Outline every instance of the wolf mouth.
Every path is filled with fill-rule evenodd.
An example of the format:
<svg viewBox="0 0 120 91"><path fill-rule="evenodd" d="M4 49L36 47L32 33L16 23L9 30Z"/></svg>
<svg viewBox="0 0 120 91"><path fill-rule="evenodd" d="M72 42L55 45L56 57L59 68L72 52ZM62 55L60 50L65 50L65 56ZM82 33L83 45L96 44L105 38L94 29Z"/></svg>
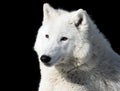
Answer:
<svg viewBox="0 0 120 91"><path fill-rule="evenodd" d="M64 58L59 57L58 59L59 60L54 63L50 62L49 63L45 63L43 64L49 67L53 66L54 65L58 65L64 62Z"/></svg>
<svg viewBox="0 0 120 91"><path fill-rule="evenodd" d="M43 64L49 67L53 66L52 65L51 63L45 63Z"/></svg>

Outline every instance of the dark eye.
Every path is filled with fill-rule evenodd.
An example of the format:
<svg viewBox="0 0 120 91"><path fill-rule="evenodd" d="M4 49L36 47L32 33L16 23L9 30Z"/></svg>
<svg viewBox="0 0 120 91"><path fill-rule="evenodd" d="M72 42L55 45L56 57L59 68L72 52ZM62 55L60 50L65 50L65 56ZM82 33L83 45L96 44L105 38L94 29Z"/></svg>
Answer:
<svg viewBox="0 0 120 91"><path fill-rule="evenodd" d="M66 37L63 37L59 40L61 41L65 41L69 38Z"/></svg>
<svg viewBox="0 0 120 91"><path fill-rule="evenodd" d="M45 37L48 38L49 38L49 35L46 34Z"/></svg>

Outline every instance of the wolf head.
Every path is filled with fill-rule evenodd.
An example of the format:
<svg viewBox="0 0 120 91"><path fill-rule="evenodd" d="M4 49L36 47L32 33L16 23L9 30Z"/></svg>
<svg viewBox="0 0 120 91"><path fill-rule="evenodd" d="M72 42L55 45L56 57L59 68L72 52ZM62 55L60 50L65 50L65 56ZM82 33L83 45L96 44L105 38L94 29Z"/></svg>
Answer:
<svg viewBox="0 0 120 91"><path fill-rule="evenodd" d="M88 15L85 10L80 9L75 11L69 12L59 9L57 10L53 8L48 4L46 4L48 3L44 4L43 9L44 15L42 25L39 30L38 33L35 44L34 48L37 53L40 60L43 63L48 66L57 65L55 64L65 63L72 58L79 59L81 60L87 58L88 60L91 55L89 51L91 51L90 48L91 47L89 42L88 33L88 32L90 28L90 22L91 22ZM86 63L85 62L85 61L81 61L80 64Z"/></svg>

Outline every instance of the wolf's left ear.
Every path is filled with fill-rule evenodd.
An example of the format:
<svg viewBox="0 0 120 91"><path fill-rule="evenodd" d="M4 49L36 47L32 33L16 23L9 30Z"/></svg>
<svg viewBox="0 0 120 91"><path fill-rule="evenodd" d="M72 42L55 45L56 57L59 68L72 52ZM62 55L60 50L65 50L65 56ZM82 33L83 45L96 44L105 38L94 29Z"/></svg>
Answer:
<svg viewBox="0 0 120 91"><path fill-rule="evenodd" d="M48 19L49 18L55 14L56 12L56 10L47 3L46 2L43 6L43 14L44 20Z"/></svg>
<svg viewBox="0 0 120 91"><path fill-rule="evenodd" d="M78 10L74 12L74 15L73 19L74 17L73 21L75 25L75 26L79 28L79 26L87 23L87 14L85 10L81 9Z"/></svg>

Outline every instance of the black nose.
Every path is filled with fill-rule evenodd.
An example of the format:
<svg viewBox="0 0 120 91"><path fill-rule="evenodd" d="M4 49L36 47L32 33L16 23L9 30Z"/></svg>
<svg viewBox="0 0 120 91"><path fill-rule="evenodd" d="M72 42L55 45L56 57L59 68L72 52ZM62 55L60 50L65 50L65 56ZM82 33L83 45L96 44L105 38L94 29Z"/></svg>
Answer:
<svg viewBox="0 0 120 91"><path fill-rule="evenodd" d="M40 58L43 63L48 63L51 59L52 58L46 55L42 55Z"/></svg>

